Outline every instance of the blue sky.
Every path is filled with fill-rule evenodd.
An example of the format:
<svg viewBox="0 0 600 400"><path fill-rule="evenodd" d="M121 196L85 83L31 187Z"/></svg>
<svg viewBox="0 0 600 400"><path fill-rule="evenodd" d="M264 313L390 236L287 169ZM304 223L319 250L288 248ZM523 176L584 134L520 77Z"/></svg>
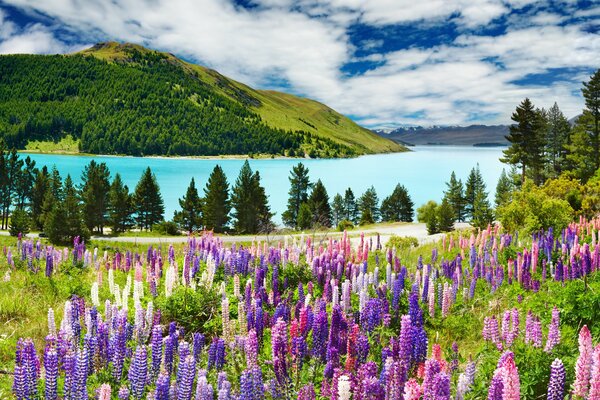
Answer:
<svg viewBox="0 0 600 400"><path fill-rule="evenodd" d="M512 110L527 95L540 107L549 107L556 101L568 117L576 116L583 106L580 90L582 82L600 67L600 3L596 1L466 0L207 0L0 0L0 53L31 53L48 54L72 52L101 41L112 40L137 43L160 50L168 51L188 60L212 67L229 76L258 88L283 90L319 100L368 127L392 127L402 125L452 125L509 123Z"/></svg>

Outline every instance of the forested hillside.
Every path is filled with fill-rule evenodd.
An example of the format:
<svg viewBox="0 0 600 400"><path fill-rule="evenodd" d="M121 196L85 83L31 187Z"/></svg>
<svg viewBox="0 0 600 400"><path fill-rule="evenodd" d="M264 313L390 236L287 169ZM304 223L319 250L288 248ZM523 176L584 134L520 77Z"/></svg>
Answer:
<svg viewBox="0 0 600 400"><path fill-rule="evenodd" d="M214 83L199 73L199 68L194 68L170 55L151 51L136 46L111 44L97 46L81 54L65 56L7 55L0 58L0 132L9 146L24 148L29 141L57 141L69 134L79 141L80 151L92 153L141 155L206 155L263 153L296 156L310 155L314 157L350 156L367 152L399 150L392 143L388 149L373 149L321 135L311 128L310 121L305 129L284 129L268 123L253 108L262 105L238 89L233 97L225 89L224 83L218 90Z"/></svg>

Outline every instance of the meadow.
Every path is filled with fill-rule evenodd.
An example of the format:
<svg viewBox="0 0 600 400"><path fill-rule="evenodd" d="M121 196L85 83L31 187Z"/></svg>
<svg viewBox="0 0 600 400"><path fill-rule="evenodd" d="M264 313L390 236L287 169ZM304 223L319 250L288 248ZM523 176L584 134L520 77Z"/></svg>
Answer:
<svg viewBox="0 0 600 400"><path fill-rule="evenodd" d="M457 231L434 243L415 247L409 240L392 240L383 248L376 236L351 241L345 233L340 239L315 241L310 235L287 242L226 245L209 231L189 239L186 244L159 247L97 242L90 246L80 241L65 249L23 239L4 238L0 275L0 398L33 399L316 399L471 399L600 398L600 273L599 220L579 220L560 232L544 231L530 236L504 232L497 226L481 231Z"/></svg>

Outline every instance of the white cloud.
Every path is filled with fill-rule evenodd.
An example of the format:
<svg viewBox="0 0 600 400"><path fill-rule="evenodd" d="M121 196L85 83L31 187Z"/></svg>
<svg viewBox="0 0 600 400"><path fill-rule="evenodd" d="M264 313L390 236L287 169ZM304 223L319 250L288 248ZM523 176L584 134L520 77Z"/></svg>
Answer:
<svg viewBox="0 0 600 400"><path fill-rule="evenodd" d="M475 33L501 16L507 16L511 8L521 8L531 4L532 0L514 0L503 2L491 0L434 0L417 2L410 0L254 0L256 8L249 10L224 0L89 0L8 0L11 4L29 11L43 13L74 32L84 33L81 42L104 39L135 42L166 51L206 64L229 76L255 86L270 87L275 82L287 82L293 91L321 101L344 113L355 116L361 123L373 126L397 123L460 124L477 119L484 122L508 122L511 111L523 97L530 96L538 105L550 105L556 100L568 115L576 115L582 104L580 97L572 93L578 90L579 82L559 81L547 87L517 85L512 82L530 74L543 73L553 68L599 68L600 36L583 30L579 25L561 26L564 18L547 10L512 18L507 33L496 37ZM389 53L374 53L357 59L346 31L355 21L385 29L386 24L411 23L443 24L450 16L464 33L456 41L430 48L410 48ZM54 53L68 51L69 47L53 35L52 28L38 24L20 29L4 17L0 9L0 52ZM355 61L375 61L377 66L361 75L346 77L341 72L342 65ZM376 51L383 43L366 40L360 48Z"/></svg>

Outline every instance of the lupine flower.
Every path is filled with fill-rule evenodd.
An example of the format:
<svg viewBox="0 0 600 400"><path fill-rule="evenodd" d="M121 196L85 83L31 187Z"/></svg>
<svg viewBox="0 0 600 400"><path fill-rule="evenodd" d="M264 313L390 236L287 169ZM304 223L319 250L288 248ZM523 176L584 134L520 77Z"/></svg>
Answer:
<svg viewBox="0 0 600 400"><path fill-rule="evenodd" d="M246 363L248 368L252 367L257 365L258 359L258 339L256 335L256 331L252 328L248 333L248 335L246 339L245 344Z"/></svg>
<svg viewBox="0 0 600 400"><path fill-rule="evenodd" d="M565 371L565 367L560 359L555 359L551 365L551 371L549 383L548 385L547 400L564 400Z"/></svg>
<svg viewBox="0 0 600 400"><path fill-rule="evenodd" d="M591 333L590 332L586 325L584 325L579 334L579 357L576 363L575 372L575 379L573 387L573 394L582 398L586 398L588 394L590 381L593 355L593 349Z"/></svg>
<svg viewBox="0 0 600 400"><path fill-rule="evenodd" d="M147 354L146 347L142 345L137 347L135 354L130 365L128 376L129 382L131 389L131 395L137 400L141 400L144 394L147 377Z"/></svg>
<svg viewBox="0 0 600 400"><path fill-rule="evenodd" d="M421 387L416 380L417 379L411 378L406 383L404 387L404 400L419 400L422 394Z"/></svg>
<svg viewBox="0 0 600 400"><path fill-rule="evenodd" d="M195 360L193 355L188 355L184 360L180 361L181 379L177 386L177 400L190 400L192 395L192 391L195 374Z"/></svg>
<svg viewBox="0 0 600 400"><path fill-rule="evenodd" d="M502 370L503 394L503 400L520 400L520 383L518 371L514 361L514 356L510 352L510 356L505 359L501 368Z"/></svg>
<svg viewBox="0 0 600 400"><path fill-rule="evenodd" d="M600 344L595 347L593 355L593 363L591 379L590 383L589 400L600 400Z"/></svg>
<svg viewBox="0 0 600 400"><path fill-rule="evenodd" d="M545 347L545 352L551 352L554 347L560 342L560 331L559 327L560 319L560 312L556 306L552 309L552 318Z"/></svg>
<svg viewBox="0 0 600 400"><path fill-rule="evenodd" d="M314 387L312 384L307 384L300 389L297 400L315 400L316 398Z"/></svg>
<svg viewBox="0 0 600 400"><path fill-rule="evenodd" d="M45 400L53 400L57 399L57 390L58 368L58 355L55 349L51 348L46 350L44 357L45 379Z"/></svg>

